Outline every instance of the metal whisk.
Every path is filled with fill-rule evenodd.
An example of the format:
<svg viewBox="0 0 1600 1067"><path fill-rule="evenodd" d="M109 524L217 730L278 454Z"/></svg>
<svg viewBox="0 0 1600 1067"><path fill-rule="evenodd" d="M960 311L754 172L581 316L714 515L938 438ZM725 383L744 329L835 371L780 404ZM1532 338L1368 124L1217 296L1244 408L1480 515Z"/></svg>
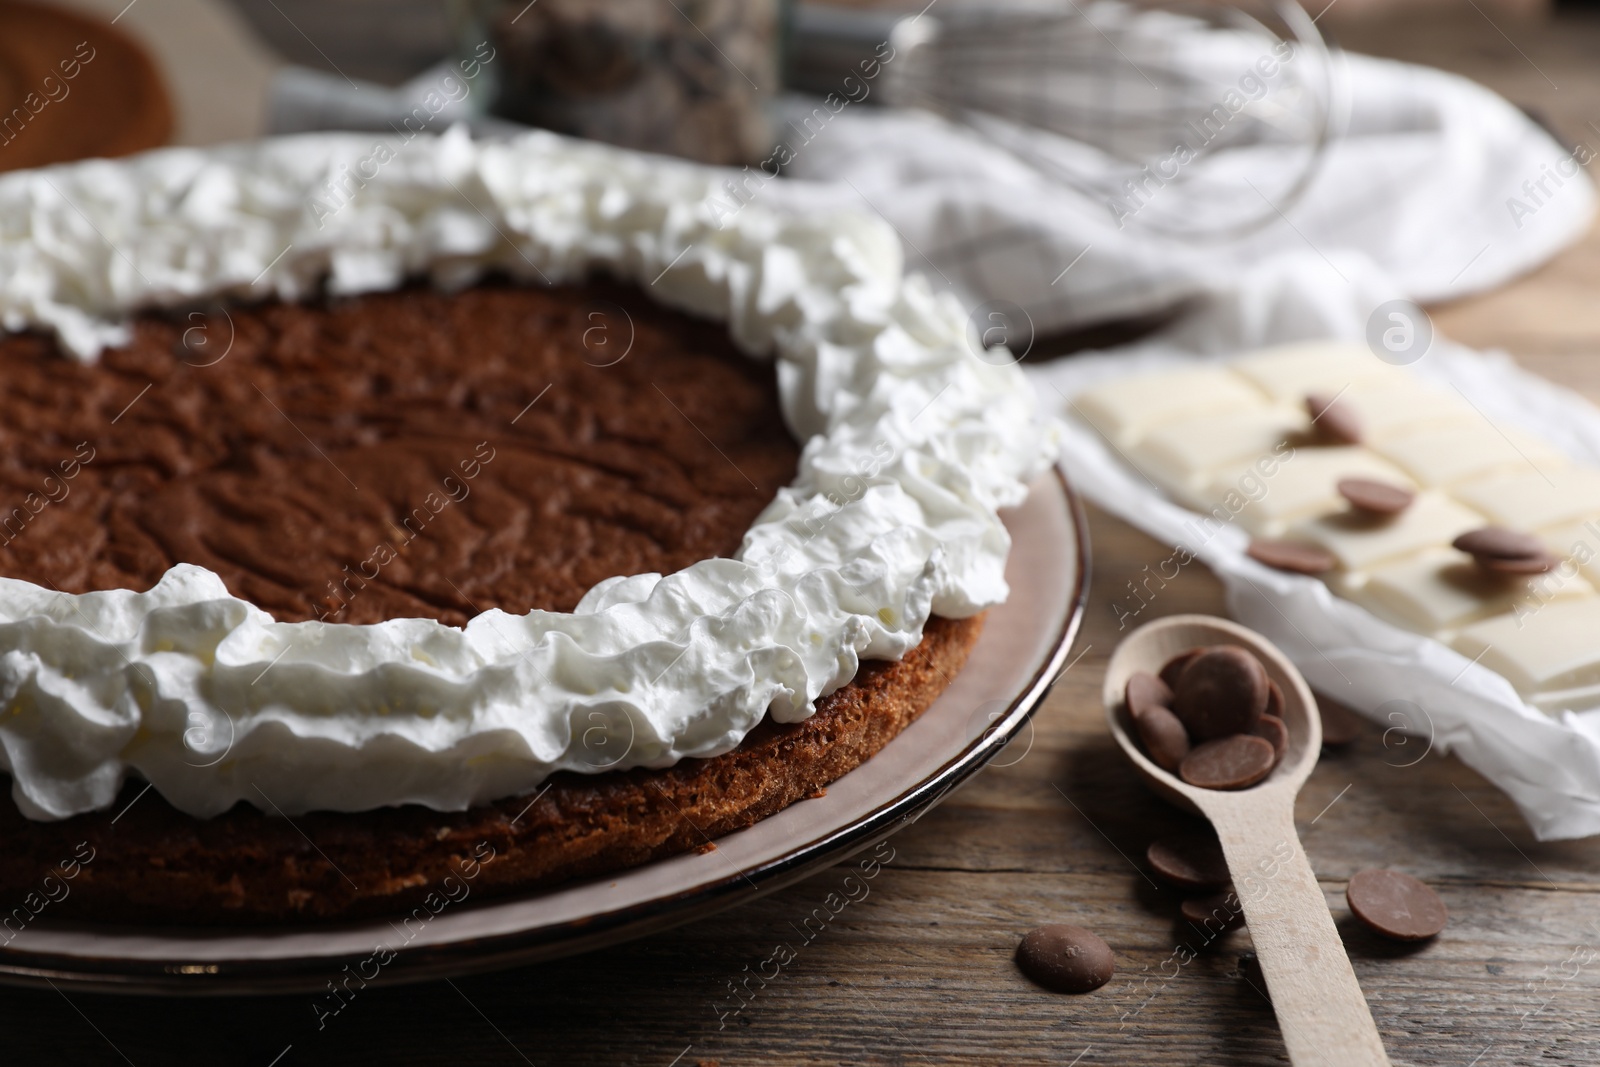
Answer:
<svg viewBox="0 0 1600 1067"><path fill-rule="evenodd" d="M1137 225L1174 237L1220 240L1238 238L1273 220L1299 196L1315 173L1334 124L1334 91L1329 52L1311 19L1291 0L1268 0L1274 7L1254 13L1242 6L1143 6L1115 0L946 0L922 14L899 19L889 32L895 59L885 66L884 96L891 105L923 108L960 123L1088 198L1102 200L1120 225ZM1274 166L1261 167L1262 149L1271 149Z"/></svg>

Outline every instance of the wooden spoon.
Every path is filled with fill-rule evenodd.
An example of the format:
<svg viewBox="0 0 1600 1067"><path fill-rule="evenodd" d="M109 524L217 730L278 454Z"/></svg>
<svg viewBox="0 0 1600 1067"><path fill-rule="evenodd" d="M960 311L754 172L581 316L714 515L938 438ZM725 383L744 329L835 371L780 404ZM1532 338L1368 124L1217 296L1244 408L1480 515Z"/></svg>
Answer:
<svg viewBox="0 0 1600 1067"><path fill-rule="evenodd" d="M1228 620L1202 615L1180 615L1152 621L1125 637L1112 656L1105 679L1104 704L1113 735L1150 787L1182 808L1203 814L1216 828L1293 1065L1300 1067L1366 1067L1390 1063L1321 890L1298 839L1293 816L1294 798L1320 755L1321 725L1314 697L1301 675L1276 647L1257 634ZM1139 670L1156 673L1171 657L1192 647L1232 643L1250 650L1283 692L1289 745L1284 758L1265 780L1245 790L1221 791L1195 787L1156 765L1142 751L1123 698L1129 676Z"/></svg>

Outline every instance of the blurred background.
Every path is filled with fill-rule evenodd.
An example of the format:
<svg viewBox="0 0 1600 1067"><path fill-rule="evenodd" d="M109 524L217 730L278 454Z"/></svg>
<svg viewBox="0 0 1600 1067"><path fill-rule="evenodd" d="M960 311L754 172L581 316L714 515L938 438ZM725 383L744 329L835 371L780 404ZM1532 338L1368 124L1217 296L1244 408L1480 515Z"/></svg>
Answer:
<svg viewBox="0 0 1600 1067"><path fill-rule="evenodd" d="M740 169L727 206L732 211L781 176L832 190L832 201L884 216L901 235L909 264L985 311L1014 350L1057 351L1122 340L1170 323L1228 271L1308 248L1330 264L1354 254L1372 289L1434 305L1504 285L1588 233L1593 194L1538 181L1552 168L1585 169L1599 140L1600 17L1590 4L1529 0L1241 0L1219 3L1046 0L535 0L0 0L0 171L171 144L200 145L316 130L373 130L393 140L465 124L479 137L533 126Z"/></svg>
<svg viewBox="0 0 1600 1067"><path fill-rule="evenodd" d="M274 72L289 64L395 87L437 63L455 48L457 19L469 5L437 0L135 0L43 0L42 6L112 19L154 57L176 108L173 143L200 144L266 133L267 97ZM1412 61L1459 72L1489 84L1519 103L1540 104L1554 118L1585 126L1591 117L1579 111L1600 84L1600 65L1585 62L1600 47L1600 20L1592 3L1539 0L1335 0L1316 22L1325 35L1352 51ZM915 0L837 0L832 4L795 3L798 9L913 15L925 6ZM1581 84L1553 87L1537 69L1544 61L1588 68ZM0 44L1 62L15 70L28 43L9 34ZM638 6L591 1L581 6L592 8ZM9 79L0 83L15 98L19 86ZM1312 0L1306 6L1314 17L1322 8Z"/></svg>

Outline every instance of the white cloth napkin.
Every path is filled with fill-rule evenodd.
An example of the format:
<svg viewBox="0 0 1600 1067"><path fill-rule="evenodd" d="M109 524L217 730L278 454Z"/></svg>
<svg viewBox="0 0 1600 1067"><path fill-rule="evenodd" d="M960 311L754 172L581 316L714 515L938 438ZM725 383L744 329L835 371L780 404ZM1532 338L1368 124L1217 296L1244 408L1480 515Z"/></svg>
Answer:
<svg viewBox="0 0 1600 1067"><path fill-rule="evenodd" d="M1283 206L1284 217L1237 241L1199 241L1163 236L1134 217L1120 226L1105 196L1070 188L975 132L925 113L846 105L815 135L814 101L787 102L781 131L792 147L791 178L848 184L840 200L880 213L901 233L909 266L951 285L971 303L1003 299L1026 310L1038 335L1111 319L1140 317L1209 291L1213 280L1286 253L1360 251L1394 284L1392 295L1432 302L1494 287L1544 261L1585 231L1594 212L1595 192L1578 166L1594 154L1584 145L1564 147L1505 99L1459 76L1407 64L1346 53L1334 58L1335 98L1344 104L1335 135L1303 196ZM1236 180L1245 199L1285 189L1304 166L1304 146L1286 142L1249 144L1218 150L1191 163L1196 181ZM1192 63L1214 81L1222 81L1208 49L1239 46L1214 34L1198 36L1176 25L1201 50ZM1180 188L1156 190L1150 203L1182 198ZM1079 144L1073 158L1081 169L1095 152ZM1057 137L1056 149L1075 147Z"/></svg>

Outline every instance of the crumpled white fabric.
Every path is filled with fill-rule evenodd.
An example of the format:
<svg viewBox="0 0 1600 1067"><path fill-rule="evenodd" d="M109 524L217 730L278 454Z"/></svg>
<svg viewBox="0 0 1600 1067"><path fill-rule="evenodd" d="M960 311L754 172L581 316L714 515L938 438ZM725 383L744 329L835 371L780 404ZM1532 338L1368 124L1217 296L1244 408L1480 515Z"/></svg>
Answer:
<svg viewBox="0 0 1600 1067"><path fill-rule="evenodd" d="M1155 233L1135 216L1121 227L1106 199L1067 187L978 134L930 114L851 104L832 116L825 129L806 140L803 120L816 101L790 101L783 131L794 149L790 177L844 184L842 199L868 203L894 226L906 243L908 268L923 270L973 303L1004 299L1026 310L1038 335L1113 319L1142 317L1209 292L1215 279L1287 253L1360 250L1403 295L1427 302L1492 288L1543 262L1586 230L1595 208L1594 189L1576 169L1589 150L1562 145L1502 97L1460 76L1409 64L1346 53L1335 58L1336 89L1346 105L1342 125L1303 196L1283 207L1284 219L1236 241L1188 240ZM1286 142L1221 149L1189 165L1237 174L1266 193L1289 185L1287 174L1303 166L1302 147ZM1195 67L1213 67L1203 51L1194 58ZM1169 185L1157 197L1182 196Z"/></svg>

